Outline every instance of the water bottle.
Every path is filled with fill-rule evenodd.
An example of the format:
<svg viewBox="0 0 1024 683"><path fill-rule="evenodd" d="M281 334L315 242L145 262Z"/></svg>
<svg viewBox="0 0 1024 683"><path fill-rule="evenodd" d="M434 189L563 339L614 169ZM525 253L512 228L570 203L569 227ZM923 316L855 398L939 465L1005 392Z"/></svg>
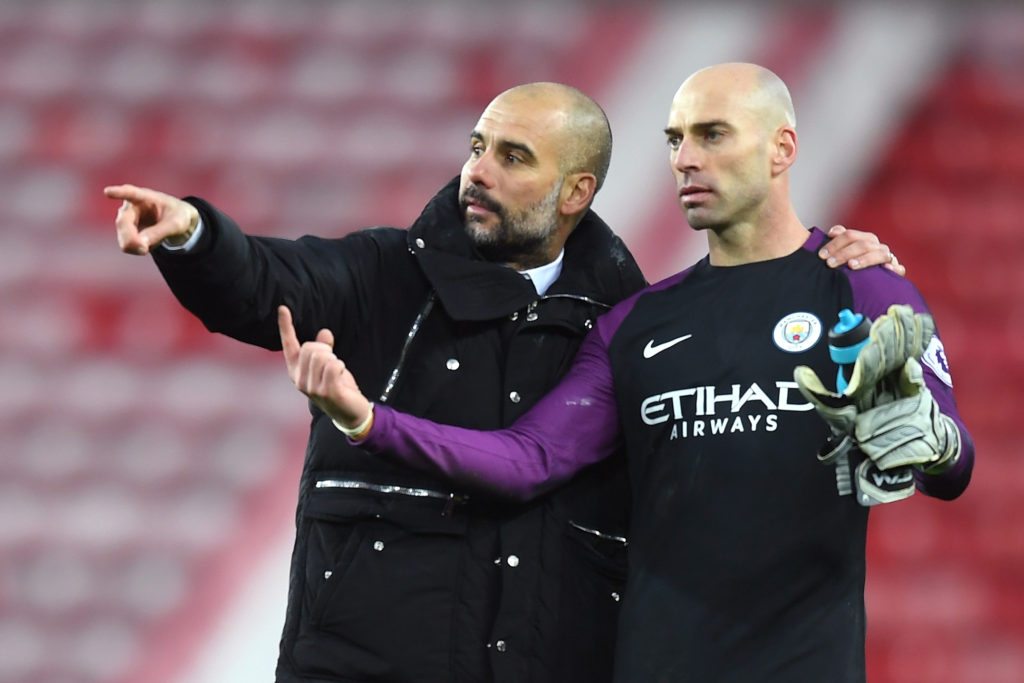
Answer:
<svg viewBox="0 0 1024 683"><path fill-rule="evenodd" d="M859 313L854 313L849 309L842 309L838 315L838 321L828 333L830 358L838 365L836 381L836 392L842 394L847 387L854 364L860 351L868 341L871 327L871 320Z"/></svg>
<svg viewBox="0 0 1024 683"><path fill-rule="evenodd" d="M859 352L868 341L871 324L870 319L849 309L842 309L838 315L838 320L828 333L828 346L830 357L837 366L836 392L842 394L847 387ZM827 462L834 461L837 491L840 496L852 494L854 489L850 459L853 442L850 435L836 433L829 437L822 448L821 457ZM862 460L863 456L855 452L855 460Z"/></svg>

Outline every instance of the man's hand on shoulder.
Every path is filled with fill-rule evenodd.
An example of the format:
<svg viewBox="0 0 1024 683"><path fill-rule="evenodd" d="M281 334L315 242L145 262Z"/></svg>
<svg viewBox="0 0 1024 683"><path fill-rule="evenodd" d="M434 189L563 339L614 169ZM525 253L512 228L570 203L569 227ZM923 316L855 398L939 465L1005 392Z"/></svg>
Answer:
<svg viewBox="0 0 1024 683"><path fill-rule="evenodd" d="M900 264L892 250L877 237L874 233L848 229L841 225L834 225L827 232L830 240L820 248L819 257L826 261L829 267L835 268L844 265L856 270L876 265L881 265L901 276L905 276L906 268Z"/></svg>

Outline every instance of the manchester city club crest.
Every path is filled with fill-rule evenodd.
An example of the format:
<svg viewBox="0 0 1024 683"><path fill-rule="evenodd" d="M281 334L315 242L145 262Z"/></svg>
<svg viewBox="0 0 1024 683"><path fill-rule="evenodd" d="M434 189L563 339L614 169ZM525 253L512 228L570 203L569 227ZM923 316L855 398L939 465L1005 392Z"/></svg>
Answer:
<svg viewBox="0 0 1024 683"><path fill-rule="evenodd" d="M803 352L813 347L821 337L822 331L821 321L814 314L806 312L794 312L783 317L775 326L773 333L774 343L782 350L791 353Z"/></svg>

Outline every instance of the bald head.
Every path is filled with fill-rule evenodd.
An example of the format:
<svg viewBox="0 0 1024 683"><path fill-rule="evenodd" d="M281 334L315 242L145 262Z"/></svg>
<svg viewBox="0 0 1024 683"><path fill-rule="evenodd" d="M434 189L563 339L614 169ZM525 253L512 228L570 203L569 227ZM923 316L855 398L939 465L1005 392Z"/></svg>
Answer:
<svg viewBox="0 0 1024 683"><path fill-rule="evenodd" d="M550 82L535 82L514 87L498 95L488 107L514 105L533 111L539 116L547 116L555 128L549 132L557 136L560 153L560 168L564 174L580 172L591 173L596 177L597 190L602 186L610 164L612 145L612 136L609 123L605 113L595 101L579 90L567 85Z"/></svg>
<svg viewBox="0 0 1024 683"><path fill-rule="evenodd" d="M702 69L686 79L675 94L665 131L670 152L670 163L677 185L680 203L692 228L707 230L714 264L729 265L783 255L803 243L807 235L789 201L789 170L796 159L798 148L793 107L789 91L778 76L758 64L726 63Z"/></svg>
<svg viewBox="0 0 1024 683"><path fill-rule="evenodd" d="M571 232L581 222L608 170L611 148L611 134L605 114L593 100L574 88L556 83L540 82L517 86L502 93L487 105L470 136L470 153L460 175L459 202L470 238L484 257L522 270L554 261Z"/></svg>
<svg viewBox="0 0 1024 683"><path fill-rule="evenodd" d="M757 64L736 62L716 65L697 71L684 81L677 92L676 97L687 96L709 97L730 102L746 109L762 123L766 131L773 131L780 126L796 127L795 111L790 93L784 82L773 72Z"/></svg>

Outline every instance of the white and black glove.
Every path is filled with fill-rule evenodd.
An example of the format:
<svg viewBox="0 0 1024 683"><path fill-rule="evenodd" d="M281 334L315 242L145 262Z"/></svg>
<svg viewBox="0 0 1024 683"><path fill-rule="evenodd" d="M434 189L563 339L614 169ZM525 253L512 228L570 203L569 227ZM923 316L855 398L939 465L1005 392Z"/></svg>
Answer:
<svg viewBox="0 0 1024 683"><path fill-rule="evenodd" d="M811 367L797 366L794 370L794 378L802 395L811 403L830 427L836 438L829 448L818 454L820 461L827 464L848 451L852 444L857 416L862 412L899 396L890 382L881 382L885 378L902 370L908 358L921 358L934 333L934 322L930 314L916 314L909 305L891 305L887 312L872 323L868 341L858 354L847 386L841 394L828 390Z"/></svg>
<svg viewBox="0 0 1024 683"><path fill-rule="evenodd" d="M841 494L851 492L848 481L851 476L861 504L868 505L891 502L908 497L914 493L915 486L912 471L897 461L910 455L898 453L879 462L868 457L855 466L854 472L848 473L847 457L862 433L877 438L875 453L882 453L885 448L898 448L893 433L899 429L896 423L898 412L872 413L875 417L858 429L862 415L902 399L904 395L900 380L908 362L922 356L934 333L934 321L930 315L915 313L909 305L894 305L871 325L868 341L858 354L848 385L841 394L827 390L813 369L799 365L794 371L794 378L800 391L828 424L834 435L818 455L820 462L827 464L839 461L847 473L841 473L837 466L837 483ZM916 397L921 392L915 387L913 391Z"/></svg>
<svg viewBox="0 0 1024 683"><path fill-rule="evenodd" d="M896 380L896 392L899 397L858 413L854 421L854 437L861 451L883 471L908 465L912 465L931 475L946 471L956 463L960 452L960 433L953 420L941 412L937 403L925 383L921 366L914 357L907 359Z"/></svg>

